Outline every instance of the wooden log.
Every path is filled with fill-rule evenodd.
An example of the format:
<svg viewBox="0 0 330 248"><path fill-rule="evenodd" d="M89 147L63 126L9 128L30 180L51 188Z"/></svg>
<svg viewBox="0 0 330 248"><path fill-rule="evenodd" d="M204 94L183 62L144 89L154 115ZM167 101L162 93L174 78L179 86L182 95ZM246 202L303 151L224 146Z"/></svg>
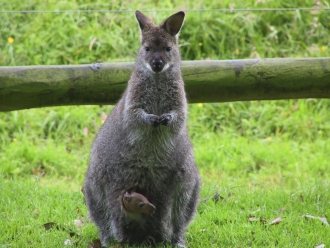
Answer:
<svg viewBox="0 0 330 248"><path fill-rule="evenodd" d="M221 102L255 100L293 99L302 98L330 98L330 58L315 58L311 59L258 59L248 60L186 61L182 62L182 72L186 87L187 96L190 103L205 102ZM0 111L7 111L50 106L98 104L115 104L118 100L126 87L127 82L134 67L134 63L113 63L109 64L100 64L69 66L33 66L11 67L0 67Z"/></svg>

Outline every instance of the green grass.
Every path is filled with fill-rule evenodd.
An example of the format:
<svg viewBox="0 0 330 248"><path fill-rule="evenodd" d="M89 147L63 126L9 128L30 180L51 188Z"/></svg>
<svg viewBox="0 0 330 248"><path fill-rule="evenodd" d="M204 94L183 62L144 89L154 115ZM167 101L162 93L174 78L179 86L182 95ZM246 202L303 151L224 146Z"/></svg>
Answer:
<svg viewBox="0 0 330 248"><path fill-rule="evenodd" d="M0 65L79 64L96 62L123 61L134 61L139 44L137 41L139 37L136 20L133 12L105 13L53 13L17 14L1 13L0 35L0 46L6 48L1 51ZM278 11L239 12L227 13L212 11L204 12L188 12L184 27L180 35L181 53L184 60L192 60L209 58L214 59L234 59L262 57L297 57L330 56L330 42L329 38L330 24L330 18L329 11ZM84 9L137 10L158 10L203 9L211 10L234 7L239 8L254 7L258 8L313 7L314 1L308 0L254 1L256 0L240 1L219 1L213 0L200 2L196 1L118 1L60 1L50 0L45 2L37 0L22 1L18 0L8 1L1 5L0 10L61 10ZM160 12L152 11L147 13L159 24L170 12ZM8 37L14 38L14 43L8 43ZM327 7L327 3L323 3L323 7ZM98 39L93 43L94 38Z"/></svg>
<svg viewBox="0 0 330 248"><path fill-rule="evenodd" d="M279 101L261 101L189 105L189 133L194 145L196 160L203 179L201 200L196 217L187 231L186 239L188 247L313 247L319 244L330 245L329 227L317 218L323 216L330 222L330 171L329 166L330 100L302 99ZM66 238L78 247L87 247L88 243L98 238L97 228L88 219L81 188L89 158L89 149L105 115L111 111L112 106L70 106L14 111L0 114L0 247L63 247ZM134 61L138 45L138 29L133 12L113 13L66 13L11 14L1 12L0 65L82 64L95 62ZM330 56L330 11L303 11L239 12L227 13L206 11L202 12L189 12L180 36L182 60L213 59L234 59L264 57L321 57ZM212 9L228 8L235 4L235 8L258 7L312 7L314 2L309 0L282 1L202 1L151 1L63 1L13 0L2 3L0 10L136 9L145 10ZM171 13L153 11L146 13L158 23ZM74 220L82 220L85 224L80 229L74 224ZM276 225L269 224L278 217L282 217L282 221ZM90 50L90 45L94 37L98 37ZM218 193L219 202L211 200ZM10 37L15 39L13 43L8 42ZM316 217L306 219L306 214Z"/></svg>
<svg viewBox="0 0 330 248"><path fill-rule="evenodd" d="M191 225L186 235L188 247L271 247L275 246L282 247L313 247L317 244L330 242L329 227L323 225L319 219L306 219L303 215L309 214L316 217L330 215L329 204L330 199L329 182L323 182L319 180L309 179L303 185L292 190L285 190L281 188L275 190L262 186L246 188L243 184L235 187L223 187L203 184L202 195L207 197L202 197L195 220ZM1 191L4 197L0 198L1 207L6 209L0 212L1 237L0 244L4 247L63 247L65 239L69 239L79 247L87 247L88 243L97 238L97 232L94 226L86 217L86 209L80 192L68 190L65 185L51 187L42 185L41 181L36 178L30 181L22 180L7 180L5 184L0 183ZM84 228L79 228L73 224L76 219L84 220ZM59 227L46 230L44 225L54 221ZM282 222L277 225L270 225L271 221L282 216ZM210 199L218 191L221 199L217 202Z"/></svg>
<svg viewBox="0 0 330 248"><path fill-rule="evenodd" d="M188 239L190 247L272 247L276 246L281 247L313 247L317 244L324 243L328 244L330 240L328 236L329 227L322 226L321 221L314 219L310 220L303 217L307 213L312 213L318 216L329 215L328 200L329 202L329 184L320 182L310 182L303 187L299 187L294 190L288 191L281 189L273 190L267 189L262 186L255 189L247 189L243 186L232 188L223 188L219 189L220 195L224 198L217 203L210 200L205 203L200 204L199 211L194 223L189 230ZM271 221L279 217L283 218L282 222L277 225L270 225Z"/></svg>

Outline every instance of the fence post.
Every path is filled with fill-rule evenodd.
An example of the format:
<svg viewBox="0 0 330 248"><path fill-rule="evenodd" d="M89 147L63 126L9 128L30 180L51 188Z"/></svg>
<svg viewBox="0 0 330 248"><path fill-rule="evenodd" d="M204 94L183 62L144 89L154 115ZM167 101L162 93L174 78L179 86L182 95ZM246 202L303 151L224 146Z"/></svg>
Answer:
<svg viewBox="0 0 330 248"><path fill-rule="evenodd" d="M203 102L220 102L254 100L265 100L307 98L330 98L330 58L316 58L312 59L264 59L242 60L190 61L182 61L182 72L186 87L187 96L190 103ZM7 111L39 107L67 105L106 104L115 104L125 89L127 82L134 67L134 63L110 63L112 64L67 66L34 66L12 67L0 67L0 111Z"/></svg>

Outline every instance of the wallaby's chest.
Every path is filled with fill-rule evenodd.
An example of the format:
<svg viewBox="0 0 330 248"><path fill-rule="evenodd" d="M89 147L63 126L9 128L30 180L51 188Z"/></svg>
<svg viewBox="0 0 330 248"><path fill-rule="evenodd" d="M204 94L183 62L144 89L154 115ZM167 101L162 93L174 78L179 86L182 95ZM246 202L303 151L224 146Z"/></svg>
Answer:
<svg viewBox="0 0 330 248"><path fill-rule="evenodd" d="M154 82L145 84L140 86L140 88L136 92L137 94L135 99L141 103L141 106L147 113L159 115L170 112L180 100L182 94L176 85L171 82L169 82L165 81Z"/></svg>
<svg viewBox="0 0 330 248"><path fill-rule="evenodd" d="M160 164L167 163L173 154L174 148L174 143L172 135L165 127L158 127L157 129L152 127L141 127L130 130L130 136L136 136L134 137L130 137L130 140L136 140L131 145L131 147L125 157L131 164L133 160L137 167L155 167Z"/></svg>

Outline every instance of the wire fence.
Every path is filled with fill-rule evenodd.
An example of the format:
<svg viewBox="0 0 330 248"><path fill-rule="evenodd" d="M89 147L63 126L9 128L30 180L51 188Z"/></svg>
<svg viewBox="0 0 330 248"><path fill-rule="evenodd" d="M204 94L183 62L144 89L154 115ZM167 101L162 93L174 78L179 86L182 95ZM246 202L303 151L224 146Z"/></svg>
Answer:
<svg viewBox="0 0 330 248"><path fill-rule="evenodd" d="M234 9L236 8L216 9L184 9L185 12L222 12L226 13L243 12L256 12L269 11L267 12L274 11L330 11L330 7L301 7L297 8L240 8ZM51 13L55 14L68 13L120 13L135 12L135 10L108 10L100 9L84 10L76 9L74 10L0 10L0 14L44 14ZM144 12L173 12L177 10L141 10Z"/></svg>

